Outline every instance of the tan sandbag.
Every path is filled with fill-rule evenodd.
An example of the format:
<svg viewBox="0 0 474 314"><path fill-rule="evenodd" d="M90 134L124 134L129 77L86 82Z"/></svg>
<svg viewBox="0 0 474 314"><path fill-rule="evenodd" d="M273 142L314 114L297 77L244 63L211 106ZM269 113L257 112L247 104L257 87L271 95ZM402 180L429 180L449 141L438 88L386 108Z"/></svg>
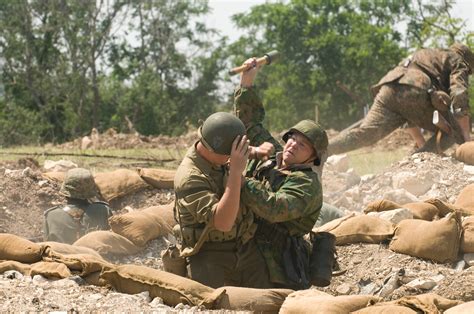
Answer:
<svg viewBox="0 0 474 314"><path fill-rule="evenodd" d="M42 173L42 177L50 181L55 181L53 182L61 183L64 181L65 177L65 172L57 171L53 171L55 172L50 172Z"/></svg>
<svg viewBox="0 0 474 314"><path fill-rule="evenodd" d="M101 255L97 252L92 249L85 247L79 246L75 246L70 244L51 241L46 241L48 242L42 242L37 244L49 246L54 252L59 253L64 255L75 254L86 254L93 255L101 259Z"/></svg>
<svg viewBox="0 0 474 314"><path fill-rule="evenodd" d="M432 293L427 293L419 295L411 296L406 296L392 302L395 304L404 306L409 307L417 311L424 313L441 313L455 306L463 303L462 301L452 300L448 299Z"/></svg>
<svg viewBox="0 0 474 314"><path fill-rule="evenodd" d="M1 274L7 271L11 271L12 270L17 271L24 275L30 275L31 265L27 264L25 264L15 261L9 260L7 261L1 261L0 264L0 274Z"/></svg>
<svg viewBox="0 0 474 314"><path fill-rule="evenodd" d="M187 277L187 267L186 258L180 256L180 249L175 245L169 245L166 249L161 251L160 255L162 260L163 266L163 270L183 277Z"/></svg>
<svg viewBox="0 0 474 314"><path fill-rule="evenodd" d="M407 307L399 305L388 304L386 303L380 303L382 304L378 304L361 309L351 313L356 314L395 314L393 313L400 314L417 314L418 312Z"/></svg>
<svg viewBox="0 0 474 314"><path fill-rule="evenodd" d="M277 313L281 307L282 304L288 295L295 291L288 289L259 289L240 287L228 286L224 286L216 290L224 292L215 305L215 309L239 310L244 311L250 311L258 313Z"/></svg>
<svg viewBox="0 0 474 314"><path fill-rule="evenodd" d="M107 284L107 283L104 279L100 278L101 271L97 271L81 277L86 281L86 283L90 285L101 286L106 286Z"/></svg>
<svg viewBox="0 0 474 314"><path fill-rule="evenodd" d="M336 245L341 245L345 244L362 242L369 243L379 243L391 237L394 231L393 225L387 221L377 217L365 215L358 215L349 217L347 216L332 221L316 229L318 233L322 231L333 233L336 237Z"/></svg>
<svg viewBox="0 0 474 314"><path fill-rule="evenodd" d="M89 248L97 252L102 256L115 256L132 255L137 253L143 250L143 248L136 245L132 242L126 238L118 234L111 231L94 231L85 235L72 244L75 246L80 246Z"/></svg>
<svg viewBox="0 0 474 314"><path fill-rule="evenodd" d="M395 234L390 244L389 248L394 251L400 253L431 260L442 263L455 261L458 254L462 229L457 214L453 213L439 220L431 222L417 219L409 219L401 221L395 229Z"/></svg>
<svg viewBox="0 0 474 314"><path fill-rule="evenodd" d="M216 301L224 291L218 291L195 281L163 271L143 266L131 265L122 265L112 269L104 270L101 277L116 290L123 293L136 294L144 291L148 291L151 298L160 297L166 305L175 306L180 303L188 304L192 306L203 306L209 309L213 308Z"/></svg>
<svg viewBox="0 0 474 314"><path fill-rule="evenodd" d="M138 168L137 171L141 178L150 185L156 188L163 189L173 189L174 185L175 170L160 169L154 168Z"/></svg>
<svg viewBox="0 0 474 314"><path fill-rule="evenodd" d="M366 295L339 296L335 297L314 289L309 289L307 290L297 291L291 294L284 300L279 313L282 314L292 314L319 313L323 314L330 313L349 313L366 307L370 304L378 302L380 298L374 296Z"/></svg>
<svg viewBox="0 0 474 314"><path fill-rule="evenodd" d="M469 165L474 165L474 142L470 141L465 143L464 143L457 148L455 154L455 159L456 159Z"/></svg>
<svg viewBox="0 0 474 314"><path fill-rule="evenodd" d="M144 181L143 181L136 171L125 169L120 169L110 172L98 173L94 175L95 182L101 194L105 200L109 201L114 199L120 197L136 192L143 189L149 185Z"/></svg>
<svg viewBox="0 0 474 314"><path fill-rule="evenodd" d="M454 204L455 206L460 208L463 212L464 215L474 215L474 184L470 184L463 188L457 198Z"/></svg>
<svg viewBox="0 0 474 314"><path fill-rule="evenodd" d="M474 301L471 301L452 307L444 312L444 314L471 314L473 313L474 305Z"/></svg>
<svg viewBox="0 0 474 314"><path fill-rule="evenodd" d="M85 276L92 273L105 269L114 267L114 264L108 262L101 257L97 257L93 255L83 254L74 254L64 255L54 252L50 252L48 255L43 257L44 261L58 262L63 264L67 266L70 270L76 273L81 276Z"/></svg>
<svg viewBox="0 0 474 314"><path fill-rule="evenodd" d="M462 223L463 233L461 239L461 245L460 243L461 248L461 252L466 253L474 253L474 217L469 217L465 219L464 219Z"/></svg>
<svg viewBox="0 0 474 314"><path fill-rule="evenodd" d="M23 263L34 263L40 261L42 258L43 253L46 247L12 234L0 233L0 260L10 260L17 261Z"/></svg>
<svg viewBox="0 0 474 314"><path fill-rule="evenodd" d="M115 215L109 218L108 221L112 231L126 238L138 246L145 246L148 241L169 233L172 229L161 216L162 214L162 206L153 206L139 211L135 211L119 215Z"/></svg>
<svg viewBox="0 0 474 314"><path fill-rule="evenodd" d="M438 208L434 205L429 203L423 202L414 202L416 203L411 203L405 204L401 207L409 209L413 215L413 219L419 219L423 220L432 221L435 217L439 216L438 212Z"/></svg>
<svg viewBox="0 0 474 314"><path fill-rule="evenodd" d="M49 262L41 261L31 265L30 276L40 275L46 278L57 279L67 278L71 276L71 273L67 266L62 263L54 262Z"/></svg>
<svg viewBox="0 0 474 314"><path fill-rule="evenodd" d="M161 216L165 222L169 225L171 229L176 225L177 225L177 221L175 220L174 213L174 207L175 203L173 200L173 202L163 205L159 205L160 209Z"/></svg>
<svg viewBox="0 0 474 314"><path fill-rule="evenodd" d="M443 217L447 215L456 211L456 208L452 205L442 201L440 199L434 198L430 198L432 199L425 200L424 202L435 206L438 208L438 212L440 217Z"/></svg>
<svg viewBox="0 0 474 314"><path fill-rule="evenodd" d="M375 212L379 212L391 210L400 208L404 206L402 206L392 201L384 199L375 201L369 203L365 209L364 208L364 213Z"/></svg>

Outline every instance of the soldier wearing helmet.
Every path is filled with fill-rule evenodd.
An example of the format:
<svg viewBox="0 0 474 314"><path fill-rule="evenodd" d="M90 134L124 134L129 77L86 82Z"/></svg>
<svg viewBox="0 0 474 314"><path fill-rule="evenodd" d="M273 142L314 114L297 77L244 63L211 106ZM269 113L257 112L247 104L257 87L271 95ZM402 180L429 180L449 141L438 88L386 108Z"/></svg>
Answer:
<svg viewBox="0 0 474 314"><path fill-rule="evenodd" d="M189 277L208 286L215 287L227 285L265 288L269 286L268 277L262 255L257 249L253 238L256 228L253 213L240 205L240 191L243 178L242 174L245 168L249 155L254 149L249 146L244 124L231 113L217 112L208 117L199 129L199 140L191 146L176 172L174 182L176 196L175 207L176 218L179 224L179 237L181 241L181 256L187 259Z"/></svg>
<svg viewBox="0 0 474 314"><path fill-rule="evenodd" d="M91 202L90 199L95 198L98 193L96 185L92 174L89 170L81 168L76 168L68 171L59 193L65 197L65 204L54 207L45 211L44 236L47 241L53 241L71 244L88 232L96 230L104 230L109 229L108 220L110 216L111 212L107 203L103 202Z"/></svg>
<svg viewBox="0 0 474 314"><path fill-rule="evenodd" d="M446 117L449 111L453 112L455 117L450 124L458 124L459 134L457 144L470 140L470 115L468 99L469 77L472 73L474 65L474 55L470 48L460 43L455 43L448 49L420 49L404 60L396 67L387 73L377 84L372 87L372 92L375 97L373 105L361 125L332 139L329 145L329 154L339 154L375 143L386 136L406 122L411 126L408 130L415 139L419 147L418 151L436 151L436 135L432 136L426 143L420 132L419 128L434 132L439 131L432 121L434 109ZM444 133L440 145L441 150L446 149L455 142L454 138Z"/></svg>
<svg viewBox="0 0 474 314"><path fill-rule="evenodd" d="M255 214L258 228L255 236L259 250L264 255L272 286L296 289L304 289L309 287L309 269L295 268L284 256L289 248L288 243L294 243L293 248L298 247L303 255L309 256L309 245L302 237L311 231L320 213L323 198L321 181L318 174L326 158L328 139L326 132L318 123L310 120L301 121L289 129L283 136L284 148L279 144L261 124L263 116L263 107L253 87L253 81L259 69L255 64L255 58L250 58L243 64L249 67L241 76L241 85L235 94L234 106L236 114L242 119L252 133L251 145L260 145L262 141L274 143L277 153L265 161L254 162L249 164L245 181L242 189L241 202ZM296 258L297 252L288 253ZM247 114L241 116L242 111Z"/></svg>

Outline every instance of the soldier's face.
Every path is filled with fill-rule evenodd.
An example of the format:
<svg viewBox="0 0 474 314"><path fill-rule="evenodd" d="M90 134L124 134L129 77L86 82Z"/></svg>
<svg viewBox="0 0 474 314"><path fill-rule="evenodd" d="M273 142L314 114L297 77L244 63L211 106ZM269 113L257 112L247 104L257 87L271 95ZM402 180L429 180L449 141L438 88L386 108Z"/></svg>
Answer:
<svg viewBox="0 0 474 314"><path fill-rule="evenodd" d="M283 154L283 162L286 166L294 164L299 164L306 163L314 159L315 153L311 143L305 136L299 133L295 132L289 136L287 141L284 147Z"/></svg>

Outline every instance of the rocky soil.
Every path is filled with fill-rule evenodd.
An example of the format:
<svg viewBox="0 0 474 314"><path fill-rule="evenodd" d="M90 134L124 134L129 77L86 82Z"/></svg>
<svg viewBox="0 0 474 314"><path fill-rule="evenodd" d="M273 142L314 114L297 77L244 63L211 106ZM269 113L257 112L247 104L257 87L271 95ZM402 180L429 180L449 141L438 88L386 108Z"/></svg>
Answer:
<svg viewBox="0 0 474 314"><path fill-rule="evenodd" d="M386 244L353 244L338 247L338 261L342 270L324 290L333 295L360 294L374 294L391 301L402 296L432 292L451 299L470 301L474 300L474 267L469 267L459 256L459 262L452 264L439 264L390 251ZM347 160L332 161L325 167L323 177L325 201L348 211L361 212L369 202L383 197L401 203L436 197L452 203L463 187L474 181L474 173L471 168L447 156L424 153L405 157L381 173L360 177L348 168ZM68 311L72 312L95 311L182 311L186 312L200 310L181 305L171 309L158 298L151 300L147 292L136 295L121 294L108 288L88 285L79 276L55 281L36 276L32 278L10 271L0 275L0 311ZM59 184L42 179L42 169L34 159L22 159L14 161L0 163L0 233L10 233L41 242L43 211L63 201L58 195ZM169 203L175 197L171 190L150 189L112 201L111 206L117 212L133 209L140 209L155 205ZM138 254L113 260L117 264L136 264L162 269L160 254L168 239L160 238L149 242L146 248ZM394 140L394 148L406 140L402 137ZM404 144L408 152L413 144L409 142Z"/></svg>

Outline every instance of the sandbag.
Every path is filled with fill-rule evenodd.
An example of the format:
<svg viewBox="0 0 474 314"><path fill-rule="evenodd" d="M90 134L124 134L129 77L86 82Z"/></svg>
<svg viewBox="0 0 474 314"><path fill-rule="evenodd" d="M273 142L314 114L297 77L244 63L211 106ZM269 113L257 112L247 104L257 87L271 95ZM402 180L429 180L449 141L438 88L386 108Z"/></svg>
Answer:
<svg viewBox="0 0 474 314"><path fill-rule="evenodd" d="M144 291L148 291L151 298L160 297L166 305L175 306L180 303L187 304L193 306L203 306L209 309L213 308L216 301L224 291L222 290L216 290L195 281L163 271L143 266L131 265L122 265L115 268L102 271L101 277L116 290L123 293L136 294Z"/></svg>
<svg viewBox="0 0 474 314"><path fill-rule="evenodd" d="M0 236L0 260L10 260L17 261L23 263L32 263L39 262L42 258L42 256L46 247L15 235L11 234L1 233Z"/></svg>
<svg viewBox="0 0 474 314"><path fill-rule="evenodd" d="M427 293L425 294L410 296L405 296L397 300L391 302L395 303L393 304L409 307L419 312L424 313L441 313L450 308L463 303L462 301L452 300L448 299L432 293Z"/></svg>
<svg viewBox="0 0 474 314"><path fill-rule="evenodd" d="M145 246L148 241L159 237L160 236L170 233L172 227L166 223L166 222L161 216L161 206L153 206L139 211L135 211L119 215L115 215L109 218L108 221L112 231L126 238L138 246Z"/></svg>
<svg viewBox="0 0 474 314"><path fill-rule="evenodd" d="M143 181L136 171L125 169L120 169L110 172L98 173L94 175L95 182L102 196L105 200L110 201L116 198L124 196L138 191L147 187L149 185L144 181Z"/></svg>
<svg viewBox="0 0 474 314"><path fill-rule="evenodd" d="M54 172L50 172L42 173L42 177L50 181L61 183L64 181L66 173L61 171L52 171Z"/></svg>
<svg viewBox="0 0 474 314"><path fill-rule="evenodd" d="M474 305L474 301L470 301L450 308L443 313L446 314L471 314L473 313Z"/></svg>
<svg viewBox="0 0 474 314"><path fill-rule="evenodd" d="M100 277L101 273L101 271L97 271L81 277L86 281L86 283L90 285L101 286L106 286L107 284L107 282L103 279Z"/></svg>
<svg viewBox="0 0 474 314"><path fill-rule="evenodd" d="M260 313L278 313L282 304L288 295L295 291L288 289L259 289L240 287L229 286L225 286L215 290L224 292L216 303L215 309L222 309L233 310L250 311Z"/></svg>
<svg viewBox="0 0 474 314"><path fill-rule="evenodd" d="M391 210L404 207L392 201L384 199L381 200L374 201L370 203L369 203L365 209L364 208L364 213L375 212L379 212Z"/></svg>
<svg viewBox="0 0 474 314"><path fill-rule="evenodd" d="M85 235L76 241L73 245L78 246L86 247L96 251L102 256L115 256L132 255L140 252L143 248L136 245L132 242L126 238L122 236L111 231L94 231Z"/></svg>
<svg viewBox="0 0 474 314"><path fill-rule="evenodd" d="M177 225L177 222L174 216L174 207L175 203L174 201L172 202L164 205L160 205L157 207L160 207L160 214L164 221L169 225L171 229L176 225Z"/></svg>
<svg viewBox="0 0 474 314"><path fill-rule="evenodd" d="M404 220L398 224L395 230L395 234L390 244L389 248L394 251L400 253L431 260L442 263L455 261L458 254L462 229L457 214L453 213L437 221L430 222L416 219L408 220Z"/></svg>
<svg viewBox="0 0 474 314"><path fill-rule="evenodd" d="M444 217L449 214L454 212L459 211L459 208L451 204L444 202L439 199L435 198L434 198L429 199L424 201L426 203L432 204L438 208L438 212L440 217Z"/></svg>
<svg viewBox="0 0 474 314"><path fill-rule="evenodd" d="M1 261L0 264L0 274L1 274L7 271L11 271L12 270L17 271L24 275L30 275L31 265L22 263L15 261L9 260L7 261Z"/></svg>
<svg viewBox="0 0 474 314"><path fill-rule="evenodd" d="M429 203L423 202L414 202L416 203L412 203L404 204L402 207L409 209L413 215L413 219L419 219L428 221L432 221L435 217L439 216L438 208L434 205Z"/></svg>
<svg viewBox="0 0 474 314"><path fill-rule="evenodd" d="M100 254L94 250L86 247L79 246L75 246L70 244L57 242L53 241L48 241L46 242L42 242L37 244L48 246L55 252L58 253L65 255L74 254L87 254L95 256L99 258L101 258Z"/></svg>
<svg viewBox="0 0 474 314"><path fill-rule="evenodd" d="M112 263L110 263L99 257L93 255L83 254L76 254L64 255L54 252L50 252L47 256L43 257L43 261L48 261L61 263L68 267L72 271L76 273L81 276L86 276L92 273L106 269L115 267Z"/></svg>
<svg viewBox="0 0 474 314"><path fill-rule="evenodd" d="M379 303L381 304L375 304L374 306L370 306L356 311L351 313L352 314L395 314L393 313L400 314L417 314L418 312L409 308L404 306L384 303Z"/></svg>
<svg viewBox="0 0 474 314"><path fill-rule="evenodd" d="M158 169L148 168L138 168L137 170L140 177L147 183L152 186L156 188L163 189L173 189L174 185L175 170Z"/></svg>
<svg viewBox="0 0 474 314"><path fill-rule="evenodd" d="M286 314L325 313L349 313L367 307L370 303L374 303L380 300L378 297L367 295L362 295L340 296L335 297L314 289L307 289L309 290L296 291L288 296L283 303L279 313L282 314Z"/></svg>
<svg viewBox="0 0 474 314"><path fill-rule="evenodd" d="M369 243L379 243L389 238L393 235L394 229L391 223L379 218L366 215L351 215L334 220L322 226L323 227L312 229L316 232L330 232L336 236L336 245L341 245L345 244L362 242Z"/></svg>
<svg viewBox="0 0 474 314"><path fill-rule="evenodd" d="M470 184L463 188L457 198L454 204L455 206L460 208L462 211L464 215L474 215L474 184Z"/></svg>
<svg viewBox="0 0 474 314"><path fill-rule="evenodd" d="M457 148L455 154L455 159L456 159L469 165L474 165L474 142L470 141L465 143L464 143Z"/></svg>
<svg viewBox="0 0 474 314"><path fill-rule="evenodd" d="M474 253L474 217L467 217L462 223L463 233L461 239L461 245L460 243L461 248L461 252L466 253Z"/></svg>
<svg viewBox="0 0 474 314"><path fill-rule="evenodd" d="M32 264L30 271L30 276L40 275L46 278L57 279L67 278L71 276L71 273L67 266L62 263L56 262L48 262L43 261Z"/></svg>

